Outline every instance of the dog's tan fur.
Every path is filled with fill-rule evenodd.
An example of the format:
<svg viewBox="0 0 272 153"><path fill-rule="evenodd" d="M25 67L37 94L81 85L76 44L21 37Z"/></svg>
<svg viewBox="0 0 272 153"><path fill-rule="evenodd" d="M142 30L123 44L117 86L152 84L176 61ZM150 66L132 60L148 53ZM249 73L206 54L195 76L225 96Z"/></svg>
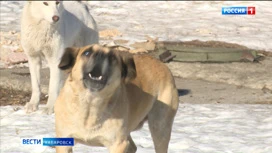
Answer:
<svg viewBox="0 0 272 153"><path fill-rule="evenodd" d="M147 55L133 55L119 51L118 47L108 47L95 45L79 48L67 48L59 67L63 69L70 71L69 76L55 104L56 131L57 137L74 137L76 142L92 146L104 146L108 148L111 153L132 153L136 152L136 147L129 133L140 128L147 119L155 147L156 153L166 153L168 148L173 121L178 107L178 95L172 74L166 66L158 60ZM90 50L92 53L97 52L104 52L105 54L114 53L113 55L117 60L110 65L108 65L112 71L111 75L106 86L102 90L95 92L91 92L83 83L83 68L91 57L87 58L82 55L86 50ZM56 147L57 153L72 153L72 147ZM123 71L127 72L123 77Z"/></svg>

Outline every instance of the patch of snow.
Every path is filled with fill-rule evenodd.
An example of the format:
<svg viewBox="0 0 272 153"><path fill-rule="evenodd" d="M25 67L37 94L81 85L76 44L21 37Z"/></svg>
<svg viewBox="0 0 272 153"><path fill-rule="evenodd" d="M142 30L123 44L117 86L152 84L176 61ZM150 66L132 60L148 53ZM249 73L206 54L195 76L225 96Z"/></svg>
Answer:
<svg viewBox="0 0 272 153"><path fill-rule="evenodd" d="M111 29L117 29L123 33L122 38L130 41L129 44L130 44L136 41L146 40L147 35L154 38L157 37L161 40L178 41L188 41L196 39L204 41L212 40L236 43L255 49L261 49L269 51L272 51L272 27L268 25L272 25L272 9L271 11L272 1L207 1L203 2L199 1L119 1L88 1L90 11L96 20L100 30ZM2 30L6 31L11 30L19 30L20 19L20 15L24 2L1 1L0 11L1 20L0 24ZM232 15L221 15L221 9L225 6L252 6L256 7L256 15L242 15L238 16Z"/></svg>
<svg viewBox="0 0 272 153"><path fill-rule="evenodd" d="M258 105L236 104L180 104L174 123L169 148L169 153L211 153L215 152L226 153L248 152L261 153L270 153L272 150L272 124L270 123L272 120L272 105ZM27 146L21 144L21 138L32 138L55 137L55 132L54 115L43 115L40 110L32 114L25 114L22 106L18 111L14 111L15 106L5 106L0 108L1 113L0 117L1 119L1 135L0 139L1 147L1 152L6 153L44 153L42 152L51 153L55 152L55 148L40 146ZM151 136L146 123L141 130L132 133L132 137L136 144L138 149L137 153L155 153ZM93 147L77 144L74 148L74 153L89 153L108 152L106 148L100 147ZM44 108L45 104L39 107Z"/></svg>

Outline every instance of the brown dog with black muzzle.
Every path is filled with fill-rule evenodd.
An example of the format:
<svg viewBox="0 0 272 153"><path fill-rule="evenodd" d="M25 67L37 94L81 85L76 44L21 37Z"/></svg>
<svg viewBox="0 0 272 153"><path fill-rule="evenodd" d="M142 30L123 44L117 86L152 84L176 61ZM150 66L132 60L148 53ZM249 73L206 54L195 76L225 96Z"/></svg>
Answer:
<svg viewBox="0 0 272 153"><path fill-rule="evenodd" d="M129 133L142 127L144 121L148 120L148 124L155 147L156 153L167 153L173 122L178 106L178 94L172 74L166 65L148 55L135 55L119 50L125 50L121 47L109 47L97 45L93 45L80 48L67 48L59 65L62 70L66 70L70 72L65 84L62 89L55 105L56 131L57 137L73 137L76 143L81 143L92 146L106 146L111 153L135 153L137 149ZM57 153L72 153L72 147L64 146L56 147Z"/></svg>

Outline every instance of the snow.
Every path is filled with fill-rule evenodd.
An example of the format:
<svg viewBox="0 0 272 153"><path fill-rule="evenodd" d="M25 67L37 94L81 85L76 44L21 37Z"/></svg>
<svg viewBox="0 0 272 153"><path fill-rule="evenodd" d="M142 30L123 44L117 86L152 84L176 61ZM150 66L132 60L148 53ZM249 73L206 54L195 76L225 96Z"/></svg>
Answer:
<svg viewBox="0 0 272 153"><path fill-rule="evenodd" d="M204 41L211 40L215 40L241 44L254 49L260 49L272 51L272 1L216 1L205 2L195 1L117 1L89 1L89 6L90 10L96 21L100 30L111 29L118 29L123 35L113 38L128 40L130 44L136 41L146 41L146 36L157 37L161 40L179 41L187 41L196 39ZM177 113L173 127L172 135L169 147L169 153L240 153L272 153L272 105L264 105L222 104L218 105L212 104L181 104ZM16 106L5 106L0 108L1 113L0 134L1 153L52 153L56 150L50 147L36 146L26 146L21 144L21 139L26 137L31 138L54 137L54 115L44 115L39 111L29 115L24 113L23 107L19 107L18 112ZM0 1L0 31L7 31L14 30L20 32L20 16L24 2L16 1ZM132 136L138 148L138 153L154 153L154 148L151 137L146 123L141 130L132 133ZM225 16L220 13L223 6L256 6L256 16ZM78 144L74 147L74 152L89 153L107 152L106 148L91 147ZM42 104L41 108L46 107Z"/></svg>
<svg viewBox="0 0 272 153"><path fill-rule="evenodd" d="M262 105L232 104L180 104L173 126L172 135L169 147L169 153L227 153L236 153L240 152L247 153L272 153L272 105ZM1 146L1 153L44 153L42 152L51 153L55 152L55 148L40 146L27 146L21 144L21 138L32 138L55 137L54 127L54 115L45 115L41 113L41 110L30 115L24 113L23 107L11 106L0 107L1 115L1 136L0 140ZM132 133L132 137L138 148L138 153L151 153L155 152L151 136L150 135L147 124L140 130ZM77 144L74 148L74 153L96 153L100 152L105 153L107 152L106 148L85 146L81 144ZM41 105L41 109L46 106ZM17 107L19 110L15 111Z"/></svg>
<svg viewBox="0 0 272 153"><path fill-rule="evenodd" d="M111 29L117 29L124 34L120 37L116 37L113 39L122 39L129 40L129 44L130 44L136 41L142 41L146 40L146 36L157 37L161 40L180 41L187 41L196 39L204 41L212 40L223 41L233 43L237 43L251 48L272 51L272 23L272 1L208 1L204 2L198 1L118 1L90 1L88 2L90 10L96 21L100 30ZM1 1L1 13L0 11L1 20L0 24L3 31L13 30L20 31L19 25L21 9L22 9L24 2ZM256 15L221 15L221 9L226 6L252 6L256 7Z"/></svg>

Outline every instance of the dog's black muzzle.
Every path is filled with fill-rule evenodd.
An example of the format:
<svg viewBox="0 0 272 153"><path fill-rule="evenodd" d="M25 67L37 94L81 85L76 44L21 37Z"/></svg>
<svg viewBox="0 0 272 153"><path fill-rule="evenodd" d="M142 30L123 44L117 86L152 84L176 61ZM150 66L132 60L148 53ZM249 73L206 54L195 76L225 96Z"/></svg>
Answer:
<svg viewBox="0 0 272 153"><path fill-rule="evenodd" d="M83 80L85 87L89 89L93 92L99 91L103 89L107 83L108 79L110 73L109 64L103 66L104 60L108 60L108 59L102 56L91 59L95 61L89 61L87 65L85 66L84 71L84 76ZM104 66L104 69L103 67Z"/></svg>

